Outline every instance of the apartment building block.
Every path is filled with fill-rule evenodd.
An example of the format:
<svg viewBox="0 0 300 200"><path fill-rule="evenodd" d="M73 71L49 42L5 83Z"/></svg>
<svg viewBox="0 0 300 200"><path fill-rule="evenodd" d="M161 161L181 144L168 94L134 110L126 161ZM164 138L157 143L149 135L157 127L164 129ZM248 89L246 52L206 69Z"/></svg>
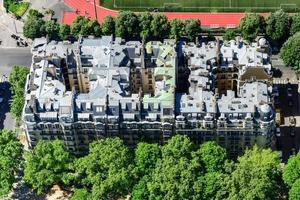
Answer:
<svg viewBox="0 0 300 200"><path fill-rule="evenodd" d="M122 138L128 146L133 146L142 141L164 144L175 134L186 134L196 143L210 140L214 140L229 150L230 155L234 156L247 147L257 144L261 146L270 146L275 127L271 93L272 89L272 72L269 58L270 52L267 41L262 37L257 43L247 45L240 41L223 42L219 41L197 44L193 43L177 42L173 40L152 41L145 44L138 41L132 41L126 42L120 38L114 38L110 36L104 36L100 38L81 38L76 42L63 42L49 41L45 38L40 38L35 40L32 47L32 64L26 87L26 100L23 113L23 118L26 134L31 146L35 146L38 140L62 139L69 150L79 154L87 151L89 143L96 139L116 136Z"/></svg>

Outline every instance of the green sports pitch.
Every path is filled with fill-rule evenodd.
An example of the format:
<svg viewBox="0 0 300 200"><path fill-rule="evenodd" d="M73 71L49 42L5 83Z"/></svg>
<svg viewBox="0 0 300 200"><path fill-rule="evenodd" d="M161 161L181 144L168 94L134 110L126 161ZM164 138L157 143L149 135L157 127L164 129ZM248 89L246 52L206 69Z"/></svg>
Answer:
<svg viewBox="0 0 300 200"><path fill-rule="evenodd" d="M281 9L292 12L300 11L300 0L100 0L102 6L113 9L122 10L144 11L147 10L152 11L153 9L157 9L160 11L205 11L209 12L214 11L216 12L221 11L229 12L248 11L255 11L266 12Z"/></svg>

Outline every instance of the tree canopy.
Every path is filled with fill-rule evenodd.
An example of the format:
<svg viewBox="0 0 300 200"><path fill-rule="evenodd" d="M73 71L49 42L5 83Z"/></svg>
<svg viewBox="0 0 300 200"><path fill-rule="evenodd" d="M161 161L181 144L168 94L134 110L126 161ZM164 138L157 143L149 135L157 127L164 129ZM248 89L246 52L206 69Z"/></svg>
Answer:
<svg viewBox="0 0 300 200"><path fill-rule="evenodd" d="M298 70L300 65L300 31L293 36L291 37L284 43L282 49L281 47L280 55L283 60L285 64L285 66L290 67L295 70Z"/></svg>
<svg viewBox="0 0 300 200"><path fill-rule="evenodd" d="M140 33L140 37L143 41L147 41L152 35L153 34L151 28L151 23L153 19L153 18L152 14L148 12L145 12L139 15L139 21L141 30Z"/></svg>
<svg viewBox="0 0 300 200"><path fill-rule="evenodd" d="M21 118L22 112L24 105L25 100L24 97L24 93L26 82L27 76L29 73L29 68L24 66L14 66L9 76L9 80L12 93L13 93L13 99L10 110L11 112L15 118L19 119Z"/></svg>
<svg viewBox="0 0 300 200"><path fill-rule="evenodd" d="M292 16L290 31L290 35L293 35L297 33L298 32L300 32L300 13L298 13Z"/></svg>
<svg viewBox="0 0 300 200"><path fill-rule="evenodd" d="M125 39L133 38L137 38L139 34L139 22L138 18L136 14L130 11L121 11L117 17L116 20L116 28L115 33L117 37L121 37Z"/></svg>
<svg viewBox="0 0 300 200"><path fill-rule="evenodd" d="M290 157L287 163L284 168L283 173L283 179L286 184L289 188L291 188L295 182L299 179L300 179L300 153L299 153L295 156Z"/></svg>
<svg viewBox="0 0 300 200"><path fill-rule="evenodd" d="M168 32L169 30L167 17L164 15L158 14L154 14L153 17L153 19L151 23L151 31L153 34L154 38L161 39L162 39L168 36Z"/></svg>
<svg viewBox="0 0 300 200"><path fill-rule="evenodd" d="M105 16L101 25L103 35L114 35L115 33L115 18L114 18L111 16Z"/></svg>
<svg viewBox="0 0 300 200"><path fill-rule="evenodd" d="M222 189L219 190L217 195L219 199L243 199L248 200L252 199L263 200L272 200L279 196L280 188L280 182L281 172L280 161L279 156L277 152L273 152L269 149L261 149L256 146L250 150L246 150L245 154L238 158L238 162L235 167L235 170L228 176L223 178Z"/></svg>
<svg viewBox="0 0 300 200"><path fill-rule="evenodd" d="M275 12L270 14L266 20L266 33L273 41L282 42L286 40L287 37L288 39L290 28L290 19L289 15L282 10L279 10Z"/></svg>
<svg viewBox="0 0 300 200"><path fill-rule="evenodd" d="M184 33L183 34L189 41L193 41L193 43L195 39L199 34L201 30L201 22L199 20L190 19L183 21L184 25L183 24L184 29Z"/></svg>
<svg viewBox="0 0 300 200"><path fill-rule="evenodd" d="M178 19L174 19L170 21L170 33L169 37L172 39L180 39L178 38L182 37L183 33L183 29L184 25L182 21Z"/></svg>
<svg viewBox="0 0 300 200"><path fill-rule="evenodd" d="M0 184L0 196L7 194L10 190L12 186L12 185L15 181L15 177L14 175L18 168L22 155L22 148L21 144L16 137L14 132L6 130L0 130Z"/></svg>
<svg viewBox="0 0 300 200"><path fill-rule="evenodd" d="M35 147L33 151L26 154L24 174L24 178L25 182L32 186L33 189L36 189L38 194L40 194L46 191L55 184L68 184L70 179L69 176L70 169L73 162L73 156L65 150L63 142L58 140L52 141L39 141Z"/></svg>
<svg viewBox="0 0 300 200"><path fill-rule="evenodd" d="M265 32L264 28L265 26L265 22L263 17L257 14L247 14L246 16L242 18L239 27L240 31L243 38L248 41L251 42L260 34Z"/></svg>
<svg viewBox="0 0 300 200"><path fill-rule="evenodd" d="M226 28L224 35L223 34L223 39L226 41L234 40L236 36L236 30L228 28L227 30Z"/></svg>
<svg viewBox="0 0 300 200"><path fill-rule="evenodd" d="M29 15L25 21L23 28L23 32L24 36L28 38L33 39L41 37L45 35L45 22L39 15L34 12L32 12L36 14Z"/></svg>
<svg viewBox="0 0 300 200"><path fill-rule="evenodd" d="M59 36L60 26L58 23L53 20L49 20L51 21L46 21L45 24L45 31L48 36L50 40L59 40Z"/></svg>
<svg viewBox="0 0 300 200"><path fill-rule="evenodd" d="M92 194L92 199L109 199L119 197L123 195L127 195L131 189L133 184L133 180L132 171L133 167L131 163L131 156L129 150L124 146L123 141L117 138L110 138L105 140L96 141L90 144L89 153L88 155L78 159L75 163L74 168L75 172L73 178L83 187L87 188Z"/></svg>

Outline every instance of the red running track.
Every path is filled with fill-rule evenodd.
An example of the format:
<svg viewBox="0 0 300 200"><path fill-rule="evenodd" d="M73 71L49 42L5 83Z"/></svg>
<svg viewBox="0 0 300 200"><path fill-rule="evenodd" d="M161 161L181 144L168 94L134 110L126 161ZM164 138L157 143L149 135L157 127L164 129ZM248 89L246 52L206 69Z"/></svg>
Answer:
<svg viewBox="0 0 300 200"><path fill-rule="evenodd" d="M162 14L165 14L169 20L177 18L178 19L200 19L202 27L209 27L213 28L224 27L228 28L229 27L236 27L240 24L240 19L245 16L245 13L200 13L178 12L165 12ZM78 15L85 16L91 19L95 19L95 16L93 0L64 0L65 4L74 9L76 12L65 12L61 23L71 24L72 22ZM98 21L101 23L104 17L108 15L117 16L118 12L114 10L107 9L98 5L96 7ZM266 16L265 12L262 16Z"/></svg>

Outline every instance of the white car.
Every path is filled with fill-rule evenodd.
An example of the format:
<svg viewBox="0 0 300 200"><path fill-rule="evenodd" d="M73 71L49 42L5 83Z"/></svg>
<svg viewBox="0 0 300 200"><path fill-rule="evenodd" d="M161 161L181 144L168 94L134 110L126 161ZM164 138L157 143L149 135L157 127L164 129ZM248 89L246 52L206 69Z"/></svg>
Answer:
<svg viewBox="0 0 300 200"><path fill-rule="evenodd" d="M292 92L292 88L290 87L288 87L287 92L288 97L292 97L293 96Z"/></svg>
<svg viewBox="0 0 300 200"><path fill-rule="evenodd" d="M279 127L277 127L276 130L276 136L279 137L281 136L281 132Z"/></svg>
<svg viewBox="0 0 300 200"><path fill-rule="evenodd" d="M273 89L273 94L276 98L277 97L279 96L279 92L278 87L274 86Z"/></svg>

